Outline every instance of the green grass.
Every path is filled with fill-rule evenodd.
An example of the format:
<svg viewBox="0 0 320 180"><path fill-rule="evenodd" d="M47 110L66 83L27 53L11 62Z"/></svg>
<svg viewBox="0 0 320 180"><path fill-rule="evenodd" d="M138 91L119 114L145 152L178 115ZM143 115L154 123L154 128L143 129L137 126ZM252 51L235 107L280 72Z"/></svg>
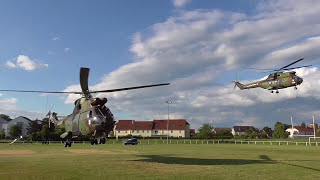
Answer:
<svg viewBox="0 0 320 180"><path fill-rule="evenodd" d="M39 144L12 145L0 144L0 179L320 179L320 147L275 145L219 144L144 144L136 146L124 146L120 144L111 144L95 146L79 144L75 144L70 148L65 148L60 144L43 145Z"/></svg>

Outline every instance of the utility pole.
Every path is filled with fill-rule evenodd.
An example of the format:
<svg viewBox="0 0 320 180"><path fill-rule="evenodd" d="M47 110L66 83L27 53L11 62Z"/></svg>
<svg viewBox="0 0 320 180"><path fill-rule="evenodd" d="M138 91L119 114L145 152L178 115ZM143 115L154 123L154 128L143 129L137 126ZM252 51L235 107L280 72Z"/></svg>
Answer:
<svg viewBox="0 0 320 180"><path fill-rule="evenodd" d="M166 102L168 105L168 114L167 127L167 144L170 144L168 143L169 135L169 113L170 113L169 109L169 105L172 104L172 101L166 101Z"/></svg>

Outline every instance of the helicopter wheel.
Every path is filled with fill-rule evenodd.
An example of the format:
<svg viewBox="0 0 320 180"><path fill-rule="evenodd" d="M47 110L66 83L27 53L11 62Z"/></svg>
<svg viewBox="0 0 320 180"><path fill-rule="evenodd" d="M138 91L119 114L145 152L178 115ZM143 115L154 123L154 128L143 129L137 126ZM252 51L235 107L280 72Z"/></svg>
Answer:
<svg viewBox="0 0 320 180"><path fill-rule="evenodd" d="M98 140L96 139L94 139L94 144L98 145Z"/></svg>
<svg viewBox="0 0 320 180"><path fill-rule="evenodd" d="M272 93L273 93L273 90L269 91Z"/></svg>
<svg viewBox="0 0 320 180"><path fill-rule="evenodd" d="M91 145L94 145L95 144L94 139L91 139Z"/></svg>
<svg viewBox="0 0 320 180"><path fill-rule="evenodd" d="M276 93L278 94L279 92L277 89Z"/></svg>
<svg viewBox="0 0 320 180"><path fill-rule="evenodd" d="M100 144L105 144L106 143L106 139L105 138L101 138L100 140Z"/></svg>
<svg viewBox="0 0 320 180"><path fill-rule="evenodd" d="M294 90L297 90L297 87L295 85Z"/></svg>

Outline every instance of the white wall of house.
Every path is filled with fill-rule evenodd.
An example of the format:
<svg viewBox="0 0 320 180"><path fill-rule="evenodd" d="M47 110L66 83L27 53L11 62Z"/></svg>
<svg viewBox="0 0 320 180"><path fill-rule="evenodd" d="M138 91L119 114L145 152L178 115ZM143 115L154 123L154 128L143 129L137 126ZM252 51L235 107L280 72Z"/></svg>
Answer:
<svg viewBox="0 0 320 180"><path fill-rule="evenodd" d="M6 136L10 136L9 132L11 127L12 126L17 124L21 126L22 128L22 135L23 137L27 137L27 128L29 125L29 120L28 120L25 118L21 116L18 117L8 122L6 134Z"/></svg>

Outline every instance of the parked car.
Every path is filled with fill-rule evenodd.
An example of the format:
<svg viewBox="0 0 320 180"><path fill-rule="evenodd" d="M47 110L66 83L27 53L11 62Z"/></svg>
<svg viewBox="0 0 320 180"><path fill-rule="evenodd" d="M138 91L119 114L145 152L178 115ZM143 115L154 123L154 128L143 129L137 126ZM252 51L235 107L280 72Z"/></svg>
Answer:
<svg viewBox="0 0 320 180"><path fill-rule="evenodd" d="M133 139L128 139L125 143L124 141L124 145L137 145L138 144L138 140L135 138L131 138Z"/></svg>

